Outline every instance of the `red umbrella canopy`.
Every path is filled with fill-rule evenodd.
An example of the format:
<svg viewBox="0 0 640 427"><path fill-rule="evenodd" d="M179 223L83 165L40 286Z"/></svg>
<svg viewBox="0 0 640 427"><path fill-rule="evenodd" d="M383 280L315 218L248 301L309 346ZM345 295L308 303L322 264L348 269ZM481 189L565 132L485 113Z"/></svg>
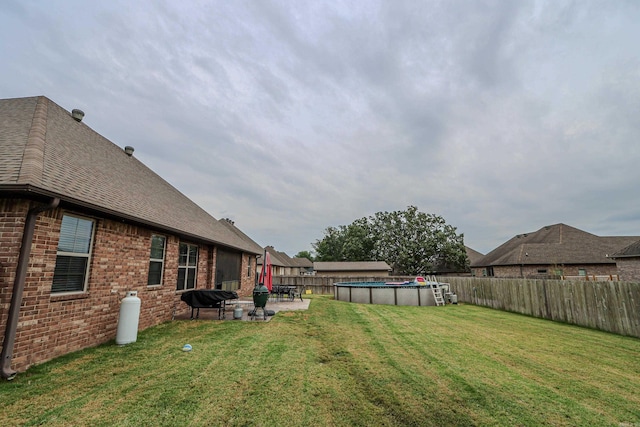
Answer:
<svg viewBox="0 0 640 427"><path fill-rule="evenodd" d="M272 277L272 267L270 257L270 253L265 251L265 257L263 263L261 272L259 278L259 283L262 283L271 293L272 289L273 280Z"/></svg>

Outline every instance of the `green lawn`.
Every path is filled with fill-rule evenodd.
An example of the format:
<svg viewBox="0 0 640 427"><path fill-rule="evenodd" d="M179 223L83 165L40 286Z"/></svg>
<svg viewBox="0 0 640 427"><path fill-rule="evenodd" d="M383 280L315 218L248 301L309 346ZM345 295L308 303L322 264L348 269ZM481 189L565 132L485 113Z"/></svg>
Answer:
<svg viewBox="0 0 640 427"><path fill-rule="evenodd" d="M313 296L309 311L281 312L269 322L211 321L174 321L139 333L137 342L120 348L112 343L66 356L33 368L10 382L0 381L0 426L27 425L68 426L141 426L404 426L492 425L497 426L640 426L640 340L468 305L437 307L400 307L339 302L323 296ZM182 345L187 342L193 345L192 353L181 352Z"/></svg>

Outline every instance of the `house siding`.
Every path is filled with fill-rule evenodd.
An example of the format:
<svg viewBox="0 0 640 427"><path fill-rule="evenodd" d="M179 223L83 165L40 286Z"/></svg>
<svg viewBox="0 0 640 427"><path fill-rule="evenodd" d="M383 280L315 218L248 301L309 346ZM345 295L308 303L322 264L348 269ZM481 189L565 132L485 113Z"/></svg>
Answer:
<svg viewBox="0 0 640 427"><path fill-rule="evenodd" d="M179 244L181 240L175 236L112 220L88 216L58 208L40 214L36 222L33 241L18 322L11 368L22 371L31 366L71 352L103 343L115 338L121 301L128 291L137 291L141 302L139 331L169 320L176 314L188 313L189 307L180 300L180 294L176 289ZM95 219L95 231L86 293L68 295L55 295L51 293L61 221L65 213ZM0 330L5 331L25 220L30 205L29 201L1 199L0 204ZM167 237L162 286L147 286L151 238L151 234L161 234ZM215 265L216 247L199 244L199 253L196 289L213 288L212 272ZM242 257L241 286L238 295L250 295L254 280L246 274L251 257L245 252Z"/></svg>

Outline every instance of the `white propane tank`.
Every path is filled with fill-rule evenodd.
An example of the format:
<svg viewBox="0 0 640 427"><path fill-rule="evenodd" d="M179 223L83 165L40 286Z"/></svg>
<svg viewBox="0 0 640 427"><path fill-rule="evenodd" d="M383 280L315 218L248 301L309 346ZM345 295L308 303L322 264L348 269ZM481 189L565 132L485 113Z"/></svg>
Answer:
<svg viewBox="0 0 640 427"><path fill-rule="evenodd" d="M236 319L242 319L243 315L243 309L240 305L236 305L233 312L233 318Z"/></svg>
<svg viewBox="0 0 640 427"><path fill-rule="evenodd" d="M141 301L137 296L137 291L128 291L125 298L121 302L119 317L116 336L116 345L123 345L135 342L137 338Z"/></svg>

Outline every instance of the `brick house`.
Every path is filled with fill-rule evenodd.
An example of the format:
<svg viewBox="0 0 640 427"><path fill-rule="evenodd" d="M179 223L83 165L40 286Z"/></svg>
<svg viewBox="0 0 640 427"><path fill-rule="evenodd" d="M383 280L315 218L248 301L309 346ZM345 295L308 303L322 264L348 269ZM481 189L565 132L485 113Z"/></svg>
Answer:
<svg viewBox="0 0 640 427"><path fill-rule="evenodd" d="M263 250L270 254L271 266L273 276L294 276L306 274L310 274L313 269L313 263L306 258L292 258L284 252L275 250L274 246L268 246ZM258 258L257 273L258 275L262 268L263 258Z"/></svg>
<svg viewBox="0 0 640 427"><path fill-rule="evenodd" d="M0 324L2 352L2 377L9 378L35 364L113 339L116 333L120 302L128 290L136 290L141 301L140 330L170 320L177 313L187 312L188 308L180 299L180 293L193 288L223 288L236 290L240 295L249 295L253 287L256 256L262 252L260 246L225 222L215 219L135 158L130 146L123 150L82 123L83 112L75 110L71 114L44 96L0 100Z"/></svg>
<svg viewBox="0 0 640 427"><path fill-rule="evenodd" d="M558 278L569 276L617 276L617 265L611 255L640 238L635 236L600 237L561 223L543 227L536 232L519 234L487 254L471 263L472 274L480 277L484 276L508 278Z"/></svg>
<svg viewBox="0 0 640 427"><path fill-rule="evenodd" d="M446 263L439 263L434 266L434 270L429 273L439 276L471 276L471 270L470 265L484 256L484 255L477 251L467 246L464 246L467 259L467 261L464 268L454 265Z"/></svg>
<svg viewBox="0 0 640 427"><path fill-rule="evenodd" d="M640 240L633 243L610 256L615 260L620 280L632 282L640 282Z"/></svg>

